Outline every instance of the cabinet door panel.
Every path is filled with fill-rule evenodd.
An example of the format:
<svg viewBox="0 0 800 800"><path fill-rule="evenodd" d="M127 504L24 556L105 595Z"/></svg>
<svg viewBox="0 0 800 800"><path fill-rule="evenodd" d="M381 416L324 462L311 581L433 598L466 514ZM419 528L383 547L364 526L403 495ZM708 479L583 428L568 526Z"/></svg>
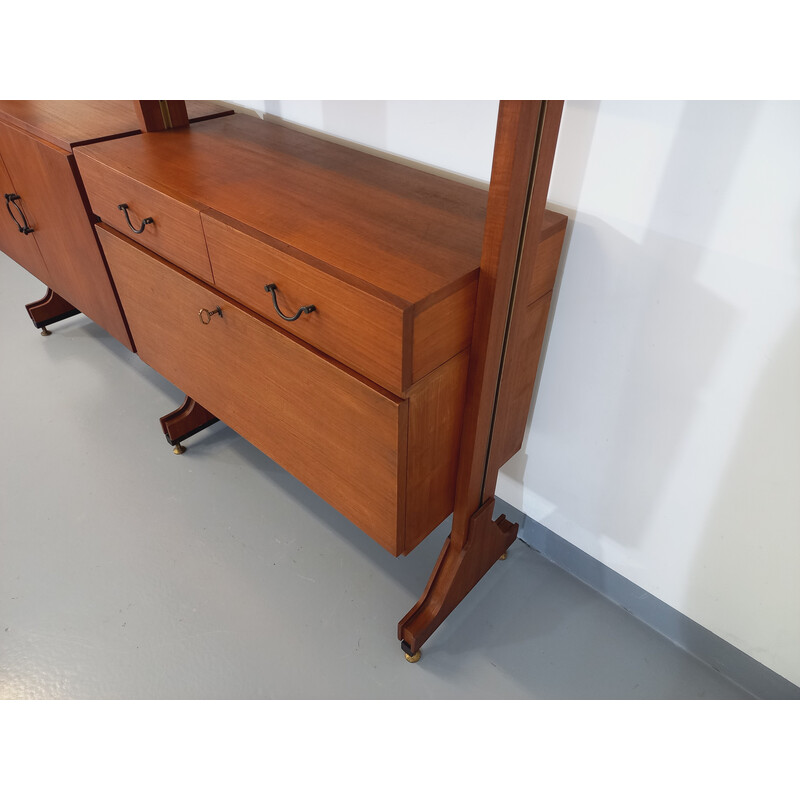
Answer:
<svg viewBox="0 0 800 800"><path fill-rule="evenodd" d="M117 297L99 247L80 189L72 155L0 122L0 152L18 194L23 197L35 221L34 237L47 268L48 286L101 326L130 349L132 345Z"/></svg>
<svg viewBox="0 0 800 800"><path fill-rule="evenodd" d="M33 235L20 233L17 225L8 210L8 204L3 196L2 200L4 208L0 209L0 249L44 283L49 283L49 275ZM5 167L2 157L0 157L0 191L1 195L12 194L18 194ZM35 228L35 220L24 198L20 197L16 202L25 214L28 224ZM17 214L12 204L11 209Z"/></svg>

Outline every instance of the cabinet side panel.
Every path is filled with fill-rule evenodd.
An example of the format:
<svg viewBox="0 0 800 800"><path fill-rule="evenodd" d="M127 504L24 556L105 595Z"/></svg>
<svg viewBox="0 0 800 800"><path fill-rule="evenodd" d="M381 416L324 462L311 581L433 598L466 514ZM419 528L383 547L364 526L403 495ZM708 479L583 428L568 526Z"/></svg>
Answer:
<svg viewBox="0 0 800 800"><path fill-rule="evenodd" d="M536 262L531 279L526 302L530 305L553 289L557 272L566 231L566 217L547 212L548 218L557 217L555 225L556 229L550 235L543 237L538 246L536 254Z"/></svg>
<svg viewBox="0 0 800 800"><path fill-rule="evenodd" d="M471 340L477 287L477 270L475 275L461 288L422 311L415 318L413 324L413 344L412 381L417 381L455 354L468 348Z"/></svg>
<svg viewBox="0 0 800 800"><path fill-rule="evenodd" d="M509 353L504 367L492 441L492 461L489 474L493 474L521 448L530 410L532 398L549 311L552 293L548 293L524 309L525 320L522 334L515 344L513 353Z"/></svg>
<svg viewBox="0 0 800 800"><path fill-rule="evenodd" d="M497 470L521 448L530 409L557 269L565 236L566 218L561 215L561 219L538 244L535 248L526 249L522 259L533 259L531 280L528 289L520 286L509 333L508 346L503 366L496 411L492 432L490 462L487 475L496 479ZM486 491L494 492L494 486L489 486Z"/></svg>
<svg viewBox="0 0 800 800"><path fill-rule="evenodd" d="M466 349L452 358L415 385L409 397L409 423L406 495L406 519L405 552L409 552L452 512L464 406L469 358Z"/></svg>

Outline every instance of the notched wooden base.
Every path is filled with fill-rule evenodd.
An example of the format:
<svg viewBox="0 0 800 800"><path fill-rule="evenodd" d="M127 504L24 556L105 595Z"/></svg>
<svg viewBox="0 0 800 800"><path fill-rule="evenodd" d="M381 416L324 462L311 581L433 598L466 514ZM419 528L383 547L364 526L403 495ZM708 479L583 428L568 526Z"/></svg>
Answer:
<svg viewBox="0 0 800 800"><path fill-rule="evenodd" d="M161 427L170 445L174 446L174 453L179 454L185 450L181 442L216 422L219 419L190 397L186 396L183 404L176 410L160 418Z"/></svg>
<svg viewBox="0 0 800 800"><path fill-rule="evenodd" d="M47 330L46 326L63 320L81 313L78 309L52 290L48 288L46 295L40 300L26 305L26 309L35 327L40 330L43 336L49 336L51 332Z"/></svg>
<svg viewBox="0 0 800 800"><path fill-rule="evenodd" d="M492 497L471 517L465 546L459 550L452 542L452 534L447 539L422 597L398 625L398 635L403 650L407 655L414 656L425 642L451 612L488 571L494 563L502 558L517 536L518 524L509 522L503 514L496 520L492 519L495 501Z"/></svg>

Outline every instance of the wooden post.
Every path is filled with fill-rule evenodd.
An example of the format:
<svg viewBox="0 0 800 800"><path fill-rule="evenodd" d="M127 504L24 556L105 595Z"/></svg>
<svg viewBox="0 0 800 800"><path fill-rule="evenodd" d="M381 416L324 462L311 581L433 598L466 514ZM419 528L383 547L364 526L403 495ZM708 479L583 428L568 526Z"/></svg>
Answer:
<svg viewBox="0 0 800 800"><path fill-rule="evenodd" d="M189 120L185 100L136 100L134 104L141 128L143 132L155 132L188 126Z"/></svg>
<svg viewBox="0 0 800 800"><path fill-rule="evenodd" d="M524 256L536 249L542 224L563 105L561 101L504 101L500 103L470 358L468 389L457 478L453 526L421 599L398 624L398 636L409 660L415 660L420 647L515 540L518 526L501 517L493 521L494 491L500 462L497 453L508 451L504 444L493 447L493 434L509 383L502 380L506 354L513 349L521 326L515 323L515 301L518 287L522 293L529 284L536 258ZM525 368L536 370L538 364L527 364Z"/></svg>

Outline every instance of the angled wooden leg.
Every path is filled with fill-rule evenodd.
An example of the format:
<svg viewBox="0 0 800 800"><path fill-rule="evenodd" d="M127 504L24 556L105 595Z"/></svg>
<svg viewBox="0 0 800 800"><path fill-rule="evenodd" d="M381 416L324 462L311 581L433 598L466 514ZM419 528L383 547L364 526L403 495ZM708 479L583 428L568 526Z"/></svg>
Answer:
<svg viewBox="0 0 800 800"><path fill-rule="evenodd" d="M46 295L38 301L26 305L26 309L35 327L41 330L41 335L48 336L51 332L47 330L46 326L82 313L49 287Z"/></svg>
<svg viewBox="0 0 800 800"><path fill-rule="evenodd" d="M452 534L447 539L426 588L418 602L398 624L398 637L409 661L415 661L422 645L487 572L505 553L517 536L518 524L509 522L504 515L492 520L495 502L493 496L471 518L465 544L462 548L458 547Z"/></svg>
<svg viewBox="0 0 800 800"><path fill-rule="evenodd" d="M190 397L186 396L184 403L176 410L160 418L162 429L169 443L174 446L174 454L182 454L186 449L180 442L218 421L218 419L202 406Z"/></svg>
<svg viewBox="0 0 800 800"><path fill-rule="evenodd" d="M502 517L492 520L498 470L523 441L519 423L528 413L524 402L522 413L515 411L519 390L514 374L522 368L531 371L524 376L532 387L536 364L517 354L530 352L527 302L515 302L518 295L525 298L536 274L547 274L540 296L552 288L551 270L538 266L539 244L563 103L559 101L500 101L472 338L468 381L455 493L452 529L421 599L398 625L398 637L409 660L413 660L424 642L505 552L517 536L518 526Z"/></svg>

